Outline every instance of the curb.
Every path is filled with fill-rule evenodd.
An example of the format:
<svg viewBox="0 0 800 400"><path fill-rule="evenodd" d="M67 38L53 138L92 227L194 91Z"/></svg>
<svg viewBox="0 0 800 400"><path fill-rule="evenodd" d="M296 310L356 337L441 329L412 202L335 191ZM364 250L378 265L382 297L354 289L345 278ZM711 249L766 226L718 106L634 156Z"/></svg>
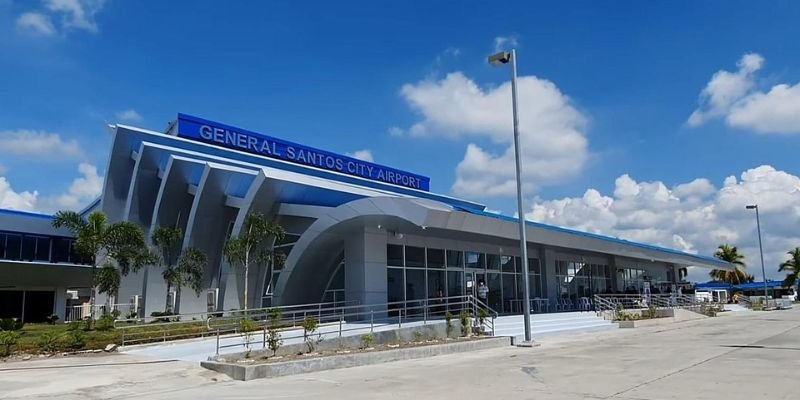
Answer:
<svg viewBox="0 0 800 400"><path fill-rule="evenodd" d="M508 337L495 337L467 342L462 342L371 352L328 356L309 359L253 365L242 365L212 361L203 361L200 365L204 368L225 374L234 379L244 381L327 370L345 368L429 357L510 346L512 340Z"/></svg>

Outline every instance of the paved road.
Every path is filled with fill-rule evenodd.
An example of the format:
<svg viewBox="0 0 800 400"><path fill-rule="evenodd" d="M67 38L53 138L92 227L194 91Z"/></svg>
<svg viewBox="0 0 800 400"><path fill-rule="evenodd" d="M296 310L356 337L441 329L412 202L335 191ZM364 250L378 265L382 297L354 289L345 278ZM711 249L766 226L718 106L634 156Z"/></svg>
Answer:
<svg viewBox="0 0 800 400"><path fill-rule="evenodd" d="M547 338L540 347L532 349L505 348L472 353L247 382L236 382L184 362L136 364L145 360L129 355L118 355L99 358L76 358L0 364L0 398L120 399L199 399L204 398L269 399L434 399L457 398L482 399L613 399L636 400L697 399L795 399L800 359L800 309L767 313L746 313L658 327L613 331L581 336Z"/></svg>

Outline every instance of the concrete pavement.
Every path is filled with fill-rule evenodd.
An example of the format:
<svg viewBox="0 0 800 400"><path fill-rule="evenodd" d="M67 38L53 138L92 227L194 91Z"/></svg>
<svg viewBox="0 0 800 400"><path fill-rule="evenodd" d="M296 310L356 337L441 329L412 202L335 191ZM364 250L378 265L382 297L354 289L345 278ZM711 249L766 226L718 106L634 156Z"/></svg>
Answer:
<svg viewBox="0 0 800 400"><path fill-rule="evenodd" d="M631 400L702 399L774 399L793 398L800 364L800 309L785 311L740 313L658 327L608 331L577 336L546 337L540 347L531 349L507 348L255 381L235 382L186 362L174 361L146 364L134 364L145 360L131 355L117 355L95 359L76 358L0 364L0 398L123 399L197 399L201 398L274 399L318 399L323 398L370 399L383 398L416 400L454 398L501 399L616 399ZM67 369L56 365L72 365Z"/></svg>

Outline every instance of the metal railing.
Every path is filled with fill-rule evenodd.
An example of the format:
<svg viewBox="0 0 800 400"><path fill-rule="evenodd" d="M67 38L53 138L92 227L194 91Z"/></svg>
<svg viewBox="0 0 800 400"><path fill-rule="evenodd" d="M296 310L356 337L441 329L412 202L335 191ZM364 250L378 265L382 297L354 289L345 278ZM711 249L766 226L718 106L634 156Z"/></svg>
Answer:
<svg viewBox="0 0 800 400"><path fill-rule="evenodd" d="M277 326L282 340L305 339L308 333L300 328L303 320L309 316L321 315L323 319L318 319L320 330L314 334L326 337L342 337L357 333L372 334L377 328L396 325L398 329L412 322L422 322L423 326L431 322L444 322L449 314L457 321L462 311L468 312L474 326L493 336L495 320L499 314L490 307L472 295L400 301L368 305L352 305L319 309L301 314L300 309L307 305L302 305L261 309L255 314L248 310L247 315L239 314L236 318L211 316L207 321L208 330L214 332L217 337L215 354L219 355L221 349L236 347L251 348L253 336L261 336L262 348L266 349L269 325ZM243 333L239 330L243 318L253 320L257 325L257 330ZM241 337L241 341L225 344L222 336L227 332L234 332L233 337ZM279 309L282 315L279 321L269 321L269 311Z"/></svg>
<svg viewBox="0 0 800 400"><path fill-rule="evenodd" d="M275 322L287 335L283 339L292 339L303 336L302 324L305 319L311 317L326 330L325 335L335 334L340 337L351 331L360 330L371 333L379 326L396 325L400 329L405 323L422 321L426 325L430 320L444 321L449 312L456 320L462 311L467 311L483 331L494 334L494 323L499 313L472 295L391 302L369 305L359 305L352 302L315 303L254 309L185 314L145 318L117 319L114 326L120 331L122 346L128 345L216 335L218 343L221 336L230 335L246 338L253 336L254 332L242 332L244 319L253 321L258 332L254 335L264 335L262 342L266 341L267 327L270 323L270 313L274 310L281 310L281 320ZM223 345L219 348L244 345L242 343Z"/></svg>
<svg viewBox="0 0 800 400"><path fill-rule="evenodd" d="M99 318L108 313L118 312L122 316L127 316L133 309L133 304L121 303L119 304L113 304L109 305L105 304L98 304L94 305L94 317ZM91 311L92 307L87 303L79 305L69 306L66 309L64 322L80 321L90 317L92 315Z"/></svg>
<svg viewBox="0 0 800 400"><path fill-rule="evenodd" d="M235 310L212 312L185 313L181 314L131 318L119 318L114 321L114 326L121 334L121 346L189 338L202 337L220 333L222 334L237 333L240 321L247 315L249 317L260 316L265 319L269 308L260 308L245 310ZM320 311L344 303L338 300L338 302L305 304L286 307L296 314L300 311L307 312L316 310L320 319L324 316ZM224 324L211 327L208 322L213 318L228 319L236 323Z"/></svg>

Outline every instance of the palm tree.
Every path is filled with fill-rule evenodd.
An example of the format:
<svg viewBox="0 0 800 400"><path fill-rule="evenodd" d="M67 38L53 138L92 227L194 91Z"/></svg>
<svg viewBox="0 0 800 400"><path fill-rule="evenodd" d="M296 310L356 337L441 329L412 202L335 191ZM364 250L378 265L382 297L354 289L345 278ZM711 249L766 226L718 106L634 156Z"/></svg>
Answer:
<svg viewBox="0 0 800 400"><path fill-rule="evenodd" d="M103 212L97 211L91 213L84 219L79 213L72 211L59 211L54 216L52 225L57 228L65 227L75 236L75 248L76 252L90 261L92 268L92 285L90 295L90 325L95 318L95 308L96 294L99 288L101 293L117 294L119 287L120 276L127 275L131 270L135 271L153 260L146 246L144 233L140 227L133 223L126 221L109 224L107 216ZM99 275L97 270L98 258L103 253L107 259ZM111 262L116 262L116 268Z"/></svg>
<svg viewBox="0 0 800 400"><path fill-rule="evenodd" d="M787 287L791 287L795 285L798 280L800 280L800 247L796 247L796 248L786 253L790 256L788 260L780 264L778 271L781 272L788 272L787 276L784 281L783 285Z"/></svg>
<svg viewBox="0 0 800 400"><path fill-rule="evenodd" d="M243 229L239 235L230 237L225 244L223 253L228 263L244 269L244 310L248 309L248 284L249 268L251 264L256 266L265 265L271 261L280 262L279 257L273 250L271 244L266 241L271 238L277 241L282 240L285 234L284 229L276 223L267 219L262 213L252 212L245 217Z"/></svg>
<svg viewBox="0 0 800 400"><path fill-rule="evenodd" d="M732 246L728 244L724 244L719 246L713 257L728 262L733 265L734 269L730 270L715 269L709 272L709 276L714 280L724 282L731 284L740 284L743 282L751 282L755 279L752 275L748 275L744 270L746 266L744 262L744 255L740 254L736 246Z"/></svg>
<svg viewBox="0 0 800 400"><path fill-rule="evenodd" d="M162 276L167 285L167 291L165 303L165 313L170 313L173 311L170 304L170 295L173 286L180 286L180 275L176 267L178 256L180 252L180 247L182 239L182 233L181 228L177 227L160 227L154 230L151 236L151 241L155 246L159 256L160 263L163 269Z"/></svg>
<svg viewBox="0 0 800 400"><path fill-rule="evenodd" d="M167 295L165 309L165 313L173 312L170 305L169 295L173 287L177 288L179 295L182 285L188 285L199 295L202 288L202 281L207 262L207 258L203 252L196 248L191 247L181 251L182 235L181 228L177 227L159 227L153 232L151 239L157 250L163 271L162 276L167 284Z"/></svg>

